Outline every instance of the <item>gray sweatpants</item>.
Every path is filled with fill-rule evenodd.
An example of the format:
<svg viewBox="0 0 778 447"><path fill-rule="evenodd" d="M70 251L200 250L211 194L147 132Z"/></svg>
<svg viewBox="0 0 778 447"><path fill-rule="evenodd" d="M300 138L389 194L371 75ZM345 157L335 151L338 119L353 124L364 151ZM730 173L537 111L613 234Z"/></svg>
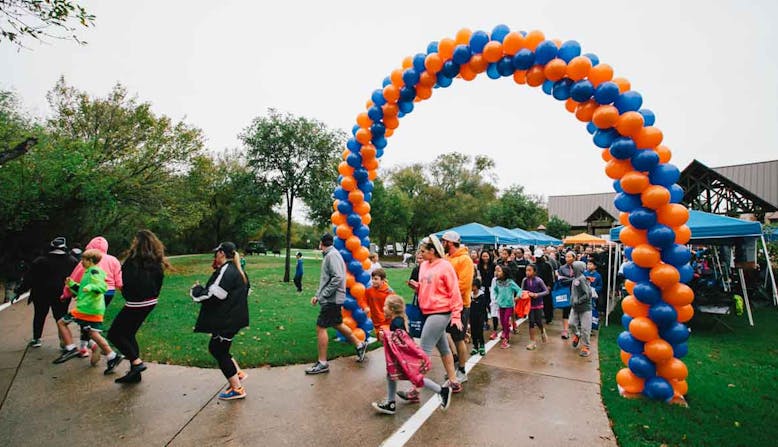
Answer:
<svg viewBox="0 0 778 447"><path fill-rule="evenodd" d="M573 306L570 313L569 320L569 331L574 334L580 336L580 341L586 348L590 347L590 340L592 321L592 312L591 308L584 310L578 310Z"/></svg>

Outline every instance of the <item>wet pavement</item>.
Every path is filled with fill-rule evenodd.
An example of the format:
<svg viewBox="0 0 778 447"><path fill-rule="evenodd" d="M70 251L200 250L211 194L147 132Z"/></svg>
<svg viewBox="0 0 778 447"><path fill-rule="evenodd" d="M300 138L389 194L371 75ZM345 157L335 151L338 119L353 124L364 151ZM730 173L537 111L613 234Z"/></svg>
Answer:
<svg viewBox="0 0 778 447"><path fill-rule="evenodd" d="M245 370L250 374L244 383L249 397L241 401L223 402L215 398L226 384L219 370L150 364L141 384L122 386L112 382L117 375L103 376L104 359L99 367L91 368L87 359L75 359L58 366L50 363L58 355L55 328L51 320L46 323L43 348L25 350L32 317L31 309L21 304L0 313L0 330L3 340L0 350L0 431L3 445L43 445L204 446L380 445L412 417L431 394L424 390L422 404L399 403L394 417L375 413L369 402L385 398L385 369L382 350L372 351L364 364L357 364L352 357L332 361L330 374L305 376L306 365ZM617 446L600 398L596 346L590 358L581 358L560 340L558 322L549 329L550 341L532 353L523 348L527 341L525 324L509 349L494 348L471 371L463 392L453 396L451 407L445 412L436 410L405 445L416 446L506 446L527 445L550 446ZM428 377L440 381L444 374L438 358L433 358L433 369ZM128 367L126 362L118 367L120 375Z"/></svg>

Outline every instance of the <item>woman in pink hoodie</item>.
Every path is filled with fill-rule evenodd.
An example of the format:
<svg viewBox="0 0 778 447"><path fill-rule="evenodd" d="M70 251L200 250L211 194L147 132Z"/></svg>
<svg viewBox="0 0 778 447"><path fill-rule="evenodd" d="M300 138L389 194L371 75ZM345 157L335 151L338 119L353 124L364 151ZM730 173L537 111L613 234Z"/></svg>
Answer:
<svg viewBox="0 0 778 447"><path fill-rule="evenodd" d="M103 255L97 266L105 272L108 290L105 294L105 301L106 307L109 305L117 289L121 290L123 286L121 264L117 258L107 253L108 249L108 242L103 236L97 236L90 241L85 250L94 249L99 250ZM80 282L84 272L83 266L79 263L69 276L76 282ZM72 298L73 294L66 286L63 290L63 296L66 300Z"/></svg>
<svg viewBox="0 0 778 447"><path fill-rule="evenodd" d="M421 311L425 318L420 341L421 348L429 356L432 351L433 347L437 347L449 379L449 385L453 393L461 392L462 385L457 381L452 352L449 347L446 335L446 329L450 324L462 330L461 314L463 307L463 302L456 273L451 264L441 257L444 252L441 244L435 235L431 235L421 243L421 253L424 260L420 267L418 282L414 281L411 285L416 287L418 291L418 301ZM396 394L405 401L419 402L419 391L415 388L405 392L401 391Z"/></svg>

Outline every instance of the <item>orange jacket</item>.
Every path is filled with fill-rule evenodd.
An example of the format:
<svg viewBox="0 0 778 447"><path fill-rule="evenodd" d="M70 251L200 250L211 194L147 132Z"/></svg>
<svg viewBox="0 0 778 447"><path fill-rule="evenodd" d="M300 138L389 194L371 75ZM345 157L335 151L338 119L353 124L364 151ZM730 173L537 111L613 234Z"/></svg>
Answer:
<svg viewBox="0 0 778 447"><path fill-rule="evenodd" d="M384 326L388 328L390 324L390 320L387 320L383 310L385 301L388 296L394 294L394 292L385 280L383 284L380 288L371 287L367 288L365 294L368 306L370 310L370 317L375 327L377 332Z"/></svg>
<svg viewBox="0 0 778 447"><path fill-rule="evenodd" d="M458 283L464 307L469 309L471 301L472 287L474 273L473 262L469 255L468 249L464 245L460 245L460 248L451 256L447 255L446 258L452 265L456 273L458 279Z"/></svg>

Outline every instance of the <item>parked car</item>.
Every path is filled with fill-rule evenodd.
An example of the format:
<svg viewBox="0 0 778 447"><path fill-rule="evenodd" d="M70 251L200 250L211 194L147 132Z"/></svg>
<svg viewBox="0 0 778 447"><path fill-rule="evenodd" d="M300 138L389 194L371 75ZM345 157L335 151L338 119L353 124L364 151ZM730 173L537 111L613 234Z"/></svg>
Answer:
<svg viewBox="0 0 778 447"><path fill-rule="evenodd" d="M384 254L387 255L394 255L395 253L395 249L394 244L387 244L384 248Z"/></svg>
<svg viewBox="0 0 778 447"><path fill-rule="evenodd" d="M262 242L256 241L249 241L245 249L245 255L262 254L267 255L268 251Z"/></svg>

